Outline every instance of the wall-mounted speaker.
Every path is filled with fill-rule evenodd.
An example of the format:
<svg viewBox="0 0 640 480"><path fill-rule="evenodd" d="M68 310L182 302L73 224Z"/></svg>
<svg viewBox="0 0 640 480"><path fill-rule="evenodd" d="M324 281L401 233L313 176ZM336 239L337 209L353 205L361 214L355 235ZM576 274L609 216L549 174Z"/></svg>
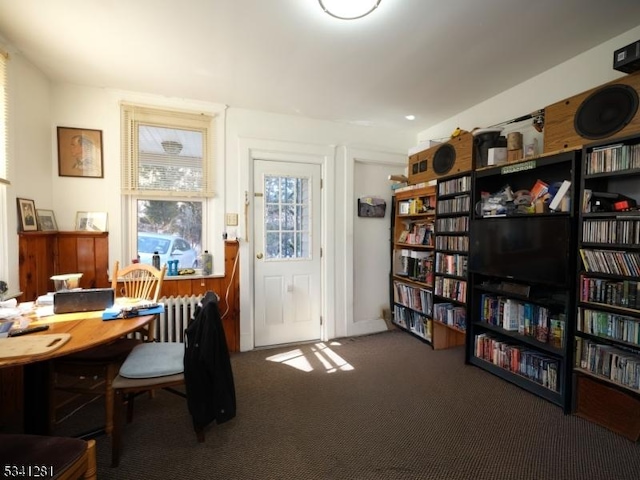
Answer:
<svg viewBox="0 0 640 480"><path fill-rule="evenodd" d="M459 173L470 171L473 169L473 136L468 132L464 132L459 135L451 139L444 143L437 145L409 157L409 184L413 184L424 182Z"/></svg>
<svg viewBox="0 0 640 480"><path fill-rule="evenodd" d="M640 130L639 94L640 90L640 72L613 81L556 103L545 108L544 145L544 153L565 149L577 149L588 143L637 134Z"/></svg>

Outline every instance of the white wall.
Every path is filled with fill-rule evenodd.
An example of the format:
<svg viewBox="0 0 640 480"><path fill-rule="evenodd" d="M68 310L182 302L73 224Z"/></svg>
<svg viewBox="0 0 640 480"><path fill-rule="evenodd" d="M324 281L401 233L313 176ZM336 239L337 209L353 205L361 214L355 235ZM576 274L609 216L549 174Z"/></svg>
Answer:
<svg viewBox="0 0 640 480"><path fill-rule="evenodd" d="M18 227L16 198L25 198L34 200L37 209L53 209L50 159L51 155L51 97L50 82L43 74L4 43L6 49L10 55L7 72L9 92L9 126L8 151L11 164L9 175L11 183L6 192L6 207L7 217L3 218L5 213L0 208L0 220L6 228L6 238L0 240L6 242L7 264L0 267L0 279L7 281L11 292L18 291L19 287L18 268Z"/></svg>
<svg viewBox="0 0 640 480"><path fill-rule="evenodd" d="M613 52L640 39L640 26L631 30L573 58L515 87L510 89L419 133L418 142L432 139L447 138L456 127L469 131L476 127L487 127L514 119L538 110L557 102L625 75L624 73L613 70Z"/></svg>

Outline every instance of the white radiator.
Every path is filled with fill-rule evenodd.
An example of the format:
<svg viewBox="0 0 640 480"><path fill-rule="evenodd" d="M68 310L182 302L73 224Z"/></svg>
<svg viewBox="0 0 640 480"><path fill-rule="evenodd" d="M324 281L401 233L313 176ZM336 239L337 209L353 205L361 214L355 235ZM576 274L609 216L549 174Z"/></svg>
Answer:
<svg viewBox="0 0 640 480"><path fill-rule="evenodd" d="M165 308L164 312L160 314L155 324L155 339L159 342L184 342L184 333L189 321L193 314L196 306L203 297L203 295L190 295L192 296L170 297L164 297L159 300L164 304ZM128 338L137 338L142 339L142 335L139 331L127 335Z"/></svg>
<svg viewBox="0 0 640 480"><path fill-rule="evenodd" d="M159 315L156 325L156 341L163 342L184 342L184 332L192 315L198 303L203 297L203 295L190 295L192 296L170 297L164 297L160 300L165 306L165 311Z"/></svg>

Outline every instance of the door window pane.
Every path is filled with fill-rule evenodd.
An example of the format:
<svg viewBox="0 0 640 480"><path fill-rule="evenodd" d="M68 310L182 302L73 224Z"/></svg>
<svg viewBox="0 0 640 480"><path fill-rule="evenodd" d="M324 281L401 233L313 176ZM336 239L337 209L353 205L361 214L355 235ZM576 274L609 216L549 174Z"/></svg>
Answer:
<svg viewBox="0 0 640 480"><path fill-rule="evenodd" d="M300 258L310 258L310 234L310 183L309 178L265 175L264 182L264 194L265 204L264 208L265 258L269 260Z"/></svg>

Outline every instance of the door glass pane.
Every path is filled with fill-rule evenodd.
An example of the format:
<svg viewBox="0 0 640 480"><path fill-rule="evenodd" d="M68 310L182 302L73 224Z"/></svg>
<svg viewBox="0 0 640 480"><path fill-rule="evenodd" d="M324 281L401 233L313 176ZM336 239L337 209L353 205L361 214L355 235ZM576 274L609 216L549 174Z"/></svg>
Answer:
<svg viewBox="0 0 640 480"><path fill-rule="evenodd" d="M308 178L300 177L279 176L265 175L264 182L264 197L265 201L264 212L265 258L269 260L300 258L310 258L310 240L311 232L309 227L310 223L310 182Z"/></svg>

